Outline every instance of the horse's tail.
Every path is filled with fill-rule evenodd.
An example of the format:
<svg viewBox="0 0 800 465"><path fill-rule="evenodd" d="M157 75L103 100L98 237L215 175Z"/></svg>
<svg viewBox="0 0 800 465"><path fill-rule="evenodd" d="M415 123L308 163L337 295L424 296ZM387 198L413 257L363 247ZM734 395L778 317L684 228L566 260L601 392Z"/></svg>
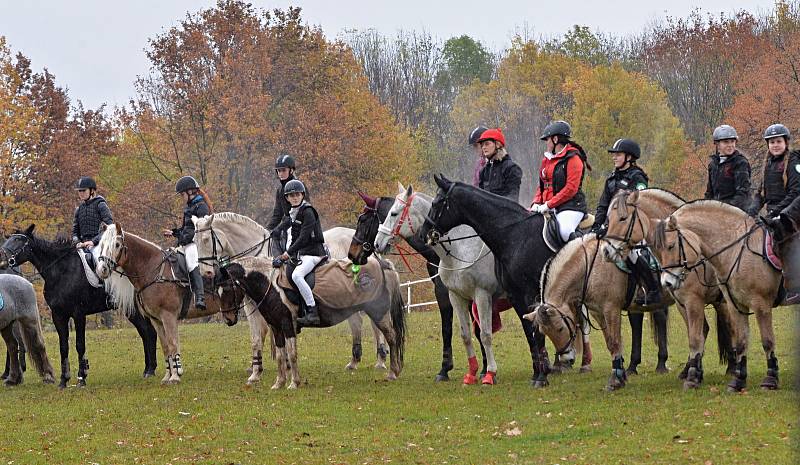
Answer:
<svg viewBox="0 0 800 465"><path fill-rule="evenodd" d="M391 294L390 311L397 349L399 367L402 368L403 364L405 337L406 339L406 308L397 281L395 281Z"/></svg>
<svg viewBox="0 0 800 465"><path fill-rule="evenodd" d="M34 324L29 323L24 325L22 321L17 322L20 326L23 342L28 353L29 357L38 373L42 378L44 382L51 383L55 381L55 373L47 355L41 324L40 318L37 311Z"/></svg>
<svg viewBox="0 0 800 465"><path fill-rule="evenodd" d="M732 344L732 339L731 328L727 320L721 312L718 310L714 313L716 314L717 338L719 358L720 364L729 364L736 361L736 357Z"/></svg>

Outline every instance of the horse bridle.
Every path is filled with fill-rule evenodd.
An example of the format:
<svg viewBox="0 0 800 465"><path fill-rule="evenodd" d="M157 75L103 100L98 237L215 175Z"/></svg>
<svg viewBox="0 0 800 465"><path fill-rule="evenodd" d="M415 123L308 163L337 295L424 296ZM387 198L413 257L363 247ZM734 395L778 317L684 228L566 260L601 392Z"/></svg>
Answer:
<svg viewBox="0 0 800 465"><path fill-rule="evenodd" d="M569 332L570 336L566 344L555 352L556 357L569 353L577 337L578 327L574 319L560 311L559 309L552 305L545 303L541 305L551 308L557 312Z"/></svg>
<svg viewBox="0 0 800 465"><path fill-rule="evenodd" d="M673 264L663 265L660 267L663 272L675 278L682 284L690 272L695 271L701 265L705 270L705 262L699 259L694 264L690 264L687 257L685 244L687 244L696 255L698 257L703 256L697 249L683 234L678 227L673 229L665 229L664 232L677 232L677 243L679 255L679 261ZM676 268L680 268L680 272L671 271Z"/></svg>
<svg viewBox="0 0 800 465"><path fill-rule="evenodd" d="M399 218L394 227L390 229L381 224L378 227L378 232L388 235L391 241L395 239L399 234L403 224L407 223L411 231L412 235L415 234L414 227L410 215L410 209L417 192L413 192L405 201L399 194L396 198L396 200L404 205Z"/></svg>
<svg viewBox="0 0 800 465"><path fill-rule="evenodd" d="M623 252L627 249L637 249L635 248L645 247L631 244L631 240L637 223L639 224L643 239L646 237L646 232L643 220L640 218L637 204L627 204L627 196L617 200L624 202L626 207L633 207L633 212L630 216L630 221L628 225L624 237L606 234L603 238L615 251L621 257L626 256ZM629 215L621 216L620 214L619 221L627 220ZM619 241L619 245L616 245L609 240ZM619 210L619 206L615 207Z"/></svg>
<svg viewBox="0 0 800 465"><path fill-rule="evenodd" d="M425 215L426 221L432 225L428 235L432 243L438 242L442 235L438 222L441 218L442 215L445 210L449 210L449 198L457 183L452 183L442 198L439 202L439 208L436 214L432 216Z"/></svg>
<svg viewBox="0 0 800 465"><path fill-rule="evenodd" d="M30 246L30 239L27 235L19 233L14 233L8 238L19 237L24 238L24 244L19 248L15 252L4 246L2 248L6 255L7 262L9 267L14 267L18 265L16 259L18 255L24 252L24 250Z"/></svg>
<svg viewBox="0 0 800 465"><path fill-rule="evenodd" d="M105 262L109 266L112 271L115 271L126 277L137 277L139 276L134 276L118 271L117 270L118 266L118 262L111 258L101 254L98 258L98 262L102 263ZM121 237L121 242L120 261L123 253L127 254L128 249L125 243L125 231L122 231L118 236L114 236L116 241L116 237Z"/></svg>

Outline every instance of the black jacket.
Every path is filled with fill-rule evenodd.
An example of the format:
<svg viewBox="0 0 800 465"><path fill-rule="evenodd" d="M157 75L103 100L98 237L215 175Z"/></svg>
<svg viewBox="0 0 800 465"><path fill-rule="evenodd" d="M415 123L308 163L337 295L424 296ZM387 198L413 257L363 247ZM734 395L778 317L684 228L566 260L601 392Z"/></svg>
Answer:
<svg viewBox="0 0 800 465"><path fill-rule="evenodd" d="M193 242L195 231L195 227L192 221L192 216L203 217L210 214L210 210L205 200L202 195L198 195L191 199L184 208L183 215L183 222L182 227L173 229L173 236L177 237L177 242L179 246L184 246Z"/></svg>
<svg viewBox="0 0 800 465"><path fill-rule="evenodd" d="M299 207L299 210L294 220L289 216L285 217L282 221L271 233L274 238L278 238L283 231L291 228L291 236L292 240L289 248L286 252L291 256L299 256L303 255L318 256L323 256L327 255L324 245L324 238L319 216L315 209L309 203L305 203Z"/></svg>
<svg viewBox="0 0 800 465"><path fill-rule="evenodd" d="M628 169L622 170L616 170L606 179L603 192L599 200L597 209L595 215L595 221L592 228L596 229L606 224L608 208L613 197L621 190L639 190L647 188L649 179L645 172L641 168L636 165L632 165Z"/></svg>
<svg viewBox="0 0 800 465"><path fill-rule="evenodd" d="M519 194L522 176L522 169L511 159L510 155L507 155L500 160L488 161L479 174L479 188L487 191L507 198L515 202L519 202Z"/></svg>
<svg viewBox="0 0 800 465"><path fill-rule="evenodd" d="M276 189L274 205L272 214L265 228L270 231L276 228L287 215L288 217L291 206L283 192L286 183L297 178L292 174L285 180L280 181L280 186ZM310 197L307 186L304 199L309 200Z"/></svg>
<svg viewBox="0 0 800 465"><path fill-rule="evenodd" d="M101 196L96 196L86 201L81 203L75 212L72 233L72 239L76 242L82 242L91 240L96 246L99 242L100 236L100 227L101 223L108 225L113 224L113 218L112 213L105 199Z"/></svg>
<svg viewBox="0 0 800 465"><path fill-rule="evenodd" d="M776 216L791 203L800 193L800 151L793 151L787 155L786 153L776 157L768 155L765 164L763 178L759 191L755 193L749 213L753 216L757 215L761 208L766 204L767 212L770 217Z"/></svg>
<svg viewBox="0 0 800 465"><path fill-rule="evenodd" d="M747 211L750 205L750 181L751 171L749 161L737 150L722 163L719 154L711 155L708 167L708 183L705 198L721 201Z"/></svg>

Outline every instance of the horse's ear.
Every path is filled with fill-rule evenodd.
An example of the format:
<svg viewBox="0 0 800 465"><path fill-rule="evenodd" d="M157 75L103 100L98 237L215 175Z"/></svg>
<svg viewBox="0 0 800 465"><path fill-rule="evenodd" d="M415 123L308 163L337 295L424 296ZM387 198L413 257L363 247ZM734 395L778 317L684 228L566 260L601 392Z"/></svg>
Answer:
<svg viewBox="0 0 800 465"><path fill-rule="evenodd" d="M360 191L357 191L358 194L362 200L363 200L367 207L375 209L376 207L377 200L374 198Z"/></svg>
<svg viewBox="0 0 800 465"><path fill-rule="evenodd" d="M434 179L438 187L442 189L447 190L450 186L451 183L442 175L440 174L434 176Z"/></svg>
<svg viewBox="0 0 800 465"><path fill-rule="evenodd" d="M210 227L212 226L214 219L214 215L213 213L210 215L206 216L206 218L210 218L208 220L208 225L206 226Z"/></svg>
<svg viewBox="0 0 800 465"><path fill-rule="evenodd" d="M25 235L31 235L33 232L36 226L36 225L32 223L32 224L29 225L24 232Z"/></svg>
<svg viewBox="0 0 800 465"><path fill-rule="evenodd" d="M638 206L639 198L639 190L633 190L629 196L629 202L634 205Z"/></svg>
<svg viewBox="0 0 800 465"><path fill-rule="evenodd" d="M121 224L117 223L115 224L117 232L116 230L116 232L118 235L122 235L123 231Z"/></svg>
<svg viewBox="0 0 800 465"><path fill-rule="evenodd" d="M101 222L100 226L100 230L101 232L105 232L107 228L108 227L106 223Z"/></svg>
<svg viewBox="0 0 800 465"><path fill-rule="evenodd" d="M397 186L398 188L398 195L403 193L406 189L398 180Z"/></svg>
<svg viewBox="0 0 800 465"><path fill-rule="evenodd" d="M678 225L677 222L676 218L672 215L670 215L667 220L667 226L671 229L676 229Z"/></svg>
<svg viewBox="0 0 800 465"><path fill-rule="evenodd" d="M413 188L412 185L407 186L406 195L407 198L411 196L413 192Z"/></svg>

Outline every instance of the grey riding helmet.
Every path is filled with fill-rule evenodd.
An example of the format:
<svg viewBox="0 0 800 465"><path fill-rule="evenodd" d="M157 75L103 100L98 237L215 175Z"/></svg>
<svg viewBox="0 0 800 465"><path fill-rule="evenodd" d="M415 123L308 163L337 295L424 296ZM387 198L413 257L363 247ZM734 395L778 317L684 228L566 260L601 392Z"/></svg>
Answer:
<svg viewBox="0 0 800 465"><path fill-rule="evenodd" d="M723 140L727 140L731 139L738 140L738 135L736 131L732 126L728 125L721 125L714 129L713 134L713 141L716 142Z"/></svg>
<svg viewBox="0 0 800 465"><path fill-rule="evenodd" d="M773 124L768 127L764 132L763 139L767 141L773 138L780 137L784 137L787 141L791 138L790 131L782 124Z"/></svg>
<svg viewBox="0 0 800 465"><path fill-rule="evenodd" d="M299 180L296 179L288 181L284 187L284 196L294 193L301 193L305 194L306 190L304 184Z"/></svg>

